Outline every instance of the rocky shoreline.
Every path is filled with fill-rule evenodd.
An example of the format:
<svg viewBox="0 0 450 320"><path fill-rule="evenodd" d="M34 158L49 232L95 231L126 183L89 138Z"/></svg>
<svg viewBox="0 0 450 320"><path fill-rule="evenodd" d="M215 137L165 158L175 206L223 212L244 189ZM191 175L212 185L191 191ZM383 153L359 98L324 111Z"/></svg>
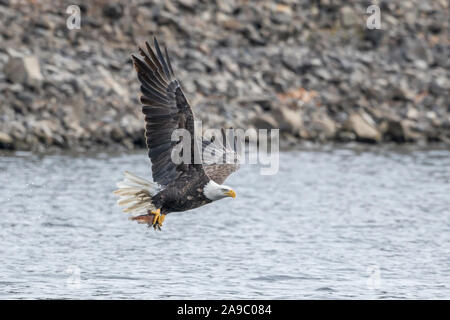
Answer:
<svg viewBox="0 0 450 320"><path fill-rule="evenodd" d="M442 143L450 146L450 55L448 2L444 0L430 2L417 0L380 2L381 16L381 30L371 30L366 27L366 8L375 1L337 1L327 0L305 1L196 1L192 0L122 1L111 3L100 1L81 5L81 30L69 30L66 25L68 1L27 2L11 0L0 0L0 149L44 151L50 148L81 150L109 147L130 149L144 147L143 118L138 100L139 85L129 55L154 35L169 48L174 68L197 117L203 121L203 127L280 128L282 141L294 144L302 141L325 142L406 143Z"/></svg>

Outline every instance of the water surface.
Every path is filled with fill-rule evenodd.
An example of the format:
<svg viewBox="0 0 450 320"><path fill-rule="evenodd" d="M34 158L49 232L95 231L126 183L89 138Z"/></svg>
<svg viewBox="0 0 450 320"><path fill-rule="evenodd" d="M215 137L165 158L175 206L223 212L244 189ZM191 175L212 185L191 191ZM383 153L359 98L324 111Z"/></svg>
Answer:
<svg viewBox="0 0 450 320"><path fill-rule="evenodd" d="M0 155L0 299L18 298L33 299L47 298L192 299L306 299L450 298L450 150L407 150L400 152L379 148L363 150L339 147L326 147L315 150L300 150L280 153L280 172L274 176L260 176L258 166L246 166L226 182L238 193L235 200L229 198L193 211L168 215L162 233L131 222L115 203L117 199L111 194L125 169L145 177L150 175L149 163L143 151L134 154L48 155L43 156L20 152Z"/></svg>

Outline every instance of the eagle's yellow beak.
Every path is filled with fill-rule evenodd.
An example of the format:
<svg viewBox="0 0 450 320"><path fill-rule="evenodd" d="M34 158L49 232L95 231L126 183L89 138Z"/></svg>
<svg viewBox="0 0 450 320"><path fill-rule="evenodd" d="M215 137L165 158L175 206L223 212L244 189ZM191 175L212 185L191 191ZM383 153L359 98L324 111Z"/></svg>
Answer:
<svg viewBox="0 0 450 320"><path fill-rule="evenodd" d="M232 190L230 190L226 192L225 195L230 197L234 198L236 197L236 193Z"/></svg>

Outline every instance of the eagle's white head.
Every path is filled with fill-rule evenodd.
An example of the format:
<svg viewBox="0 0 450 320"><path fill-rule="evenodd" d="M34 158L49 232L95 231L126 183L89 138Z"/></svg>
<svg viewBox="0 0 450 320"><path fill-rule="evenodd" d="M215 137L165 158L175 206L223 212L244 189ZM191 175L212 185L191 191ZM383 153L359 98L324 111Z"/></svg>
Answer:
<svg viewBox="0 0 450 320"><path fill-rule="evenodd" d="M211 179L204 187L203 192L206 197L212 201L215 201L226 197L230 197L234 198L236 197L236 193L229 187L224 185L220 185L215 182Z"/></svg>

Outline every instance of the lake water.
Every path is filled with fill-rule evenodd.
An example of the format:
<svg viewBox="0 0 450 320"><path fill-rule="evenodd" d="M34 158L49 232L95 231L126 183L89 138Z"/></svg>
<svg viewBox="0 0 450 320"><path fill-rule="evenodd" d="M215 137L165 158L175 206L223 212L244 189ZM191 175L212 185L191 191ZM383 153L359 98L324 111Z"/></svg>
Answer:
<svg viewBox="0 0 450 320"><path fill-rule="evenodd" d="M0 155L0 299L22 298L29 299L51 298L184 299L308 299L450 298L450 150L391 150L384 148L355 146L351 147L325 147L280 153L280 170L276 176L261 176L257 166L246 166L226 182L237 192L237 199L228 198L193 211L169 214L162 231L158 232L130 221L116 204L116 197L111 194L125 169L147 178L151 172L144 150L131 155L101 153L93 155L38 155L21 152Z"/></svg>

